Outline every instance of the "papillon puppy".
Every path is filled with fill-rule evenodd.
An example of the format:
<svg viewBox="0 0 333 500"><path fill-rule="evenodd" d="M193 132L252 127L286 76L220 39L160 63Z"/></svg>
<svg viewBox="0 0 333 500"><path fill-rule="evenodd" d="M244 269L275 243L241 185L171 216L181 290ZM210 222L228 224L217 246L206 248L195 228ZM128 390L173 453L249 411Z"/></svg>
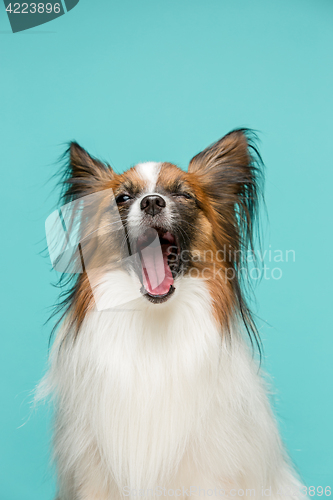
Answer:
<svg viewBox="0 0 333 500"><path fill-rule="evenodd" d="M75 142L70 145L62 199L62 223L75 250L65 262L75 261L71 276L74 282L61 304L64 310L51 353L49 371L39 387L39 398L52 394L55 407L54 453L58 476L58 500L120 500L126 498L190 497L237 498L244 497L299 498L301 485L284 449L269 402L267 388L254 352L261 342L246 298L247 251L252 249L262 182L262 162L255 144L255 137L247 128L233 131L194 157L185 172L172 163L140 163L121 174L91 156Z"/></svg>

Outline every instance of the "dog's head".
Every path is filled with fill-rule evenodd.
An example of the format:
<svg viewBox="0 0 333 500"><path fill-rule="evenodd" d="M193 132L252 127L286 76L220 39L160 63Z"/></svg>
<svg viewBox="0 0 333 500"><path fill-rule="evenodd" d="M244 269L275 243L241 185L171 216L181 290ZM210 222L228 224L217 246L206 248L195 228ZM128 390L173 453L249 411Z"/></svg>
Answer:
<svg viewBox="0 0 333 500"><path fill-rule="evenodd" d="M249 329L253 329L253 323L242 290L239 274L245 250L252 244L261 175L261 160L253 141L253 135L247 129L233 131L194 157L185 172L172 163L141 163L120 174L116 174L111 167L93 158L75 142L71 144L69 150L69 161L64 182L65 188L63 202L67 203L80 198L84 199L96 193L104 193L101 214L95 209L92 218L102 219L109 209L109 201L115 207L121 222L122 237L115 231L110 233L103 243L98 245L100 255L117 254L117 259L125 258L122 252L140 257L130 262L129 272L134 270L139 278L143 299L157 305L170 300L177 300L177 282L189 276L206 280L213 300L215 315L220 322L228 325L233 315L240 315ZM84 272L75 282L68 307L76 309L76 318L81 321L79 311L87 312L93 302L93 295L89 291L89 281ZM108 194L112 192L112 201Z"/></svg>

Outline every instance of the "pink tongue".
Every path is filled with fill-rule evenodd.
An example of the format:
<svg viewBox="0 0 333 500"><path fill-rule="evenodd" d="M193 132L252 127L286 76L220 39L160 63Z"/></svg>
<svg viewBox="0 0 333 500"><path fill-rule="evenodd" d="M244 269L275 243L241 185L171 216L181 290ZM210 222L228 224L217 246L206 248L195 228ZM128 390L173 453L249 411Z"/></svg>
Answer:
<svg viewBox="0 0 333 500"><path fill-rule="evenodd" d="M144 286L150 295L163 295L167 293L174 281L168 262L168 256L171 252L169 250L170 244L162 245L150 245L142 250L141 251L143 275Z"/></svg>

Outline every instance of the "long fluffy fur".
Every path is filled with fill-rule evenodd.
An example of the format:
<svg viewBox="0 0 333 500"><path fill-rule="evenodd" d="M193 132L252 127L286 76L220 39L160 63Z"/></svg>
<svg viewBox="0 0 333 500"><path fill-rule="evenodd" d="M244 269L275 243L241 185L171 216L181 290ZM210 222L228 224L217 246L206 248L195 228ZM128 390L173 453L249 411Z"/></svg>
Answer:
<svg viewBox="0 0 333 500"><path fill-rule="evenodd" d="M272 498L279 498L277 490L298 490L299 486L287 461L269 406L263 381L257 372L257 367L235 324L232 343L222 337L213 320L210 296L204 282L184 277L178 285L178 301L171 300L157 309L152 303L138 302L134 310L94 312L87 318L75 343L68 336L59 351L59 345L66 331L65 326L53 347L50 372L41 389L45 395L53 392L58 409L55 452L61 484L60 496L61 500L86 499L122 499L121 491L153 489L159 487L178 488L194 486L202 489L221 488L227 493L232 489L256 489L256 496L260 496L262 488L272 488ZM112 293L113 276L108 276L102 285L104 293ZM128 285L125 273L123 279L124 288Z"/></svg>
<svg viewBox="0 0 333 500"><path fill-rule="evenodd" d="M222 489L226 498L249 496L261 497L268 488L272 499L298 497L300 484L283 447L269 403L265 383L243 332L253 321L237 281L225 283L191 277L186 272L175 279L176 294L163 304L155 305L141 297L115 310L97 310L85 275L76 281L66 309L67 313L52 348L49 371L39 387L37 398L53 397L56 409L54 453L58 471L59 500L118 500L137 497L150 498L162 491L168 495L202 497L209 490ZM187 175L171 165L164 168L164 186L178 174L177 183L188 183L197 199L200 212L195 222L199 232L193 239L195 245L204 248L211 240L214 250L226 241L236 250L247 246L252 237L257 191L256 171L250 155L245 131L235 131L193 159ZM68 201L100 189L120 186L128 177L117 176L74 144L72 148L71 170L65 181L70 186L64 199ZM114 297L126 296L133 287L133 276L122 270L105 272L93 291L105 304L112 303ZM236 269L241 265L240 260L226 263ZM193 214L198 210L191 201ZM137 181L137 172L130 174Z"/></svg>

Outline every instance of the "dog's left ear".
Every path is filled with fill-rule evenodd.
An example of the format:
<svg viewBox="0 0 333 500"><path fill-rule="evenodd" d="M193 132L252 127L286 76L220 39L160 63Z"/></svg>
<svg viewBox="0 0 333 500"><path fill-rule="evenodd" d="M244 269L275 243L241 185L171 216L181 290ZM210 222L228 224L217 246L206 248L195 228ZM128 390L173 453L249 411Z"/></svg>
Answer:
<svg viewBox="0 0 333 500"><path fill-rule="evenodd" d="M250 131L246 129L239 129L231 132L215 143L211 145L193 158L189 165L188 172L197 173L207 193L216 201L230 198L229 202L233 201L237 203L239 195L245 194L245 190L249 190L254 196L253 188L256 188L258 177L261 177L261 170L259 173L258 163L261 163L261 159L257 149L254 144L254 134Z"/></svg>
<svg viewBox="0 0 333 500"><path fill-rule="evenodd" d="M263 180L262 161L255 143L256 137L254 133L247 129L239 129L231 132L195 156L190 162L188 171L195 174L200 185L208 197L218 217L219 223L224 226L226 232L230 231L238 240L238 244L234 241L237 247L249 240L252 242L253 226L259 199L261 195L261 185Z"/></svg>

